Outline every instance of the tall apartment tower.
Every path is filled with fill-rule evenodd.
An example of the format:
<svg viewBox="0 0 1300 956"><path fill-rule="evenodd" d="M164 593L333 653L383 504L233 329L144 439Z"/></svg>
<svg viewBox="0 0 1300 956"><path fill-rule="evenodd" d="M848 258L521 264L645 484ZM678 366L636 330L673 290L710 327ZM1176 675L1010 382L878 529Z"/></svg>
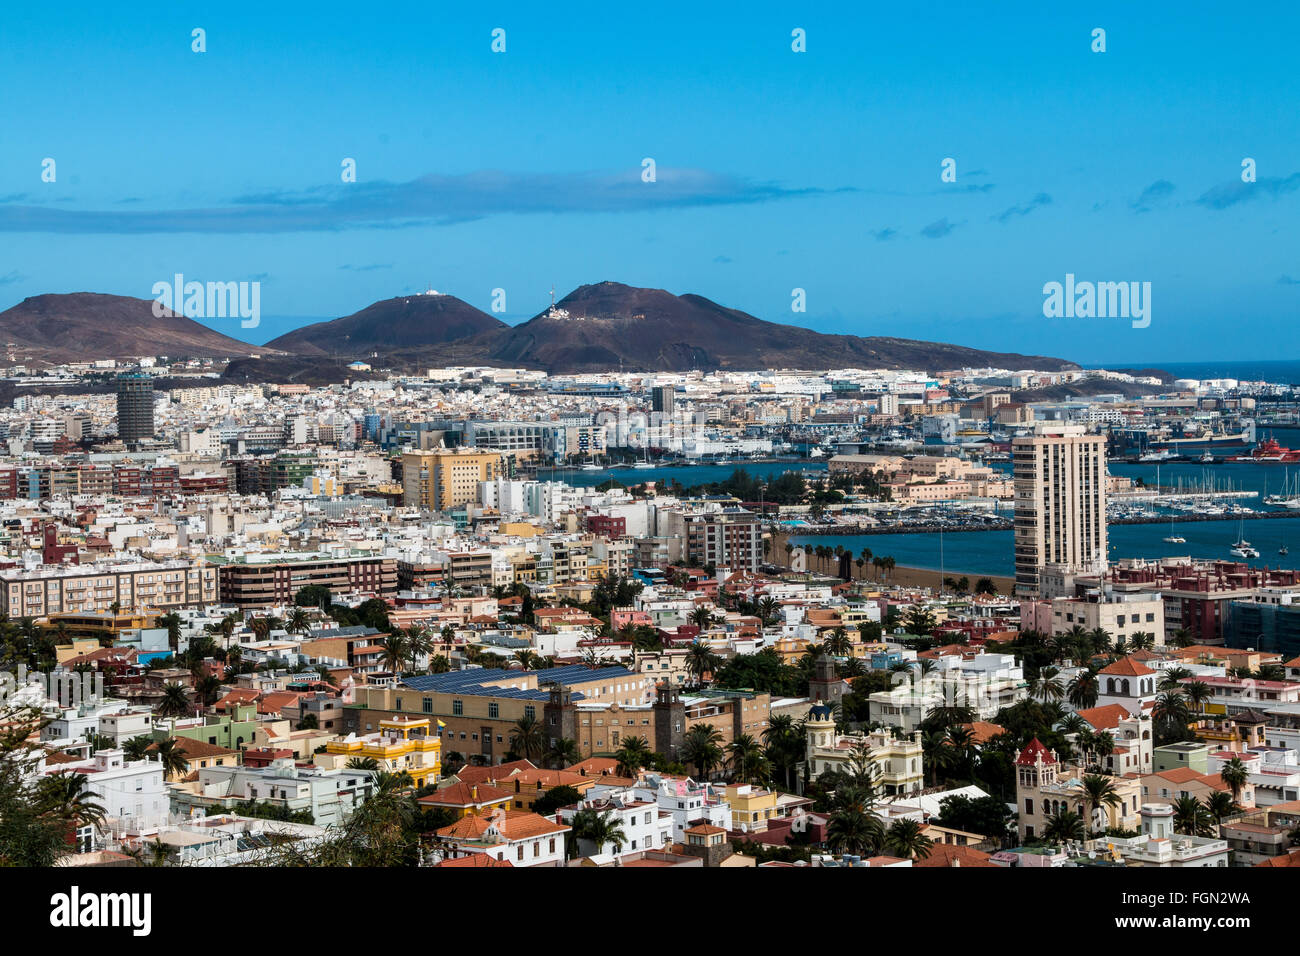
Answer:
<svg viewBox="0 0 1300 956"><path fill-rule="evenodd" d="M1097 574L1105 570L1107 557L1105 436L1087 433L1084 425L1042 422L1035 424L1034 433L1013 440L1015 586L1017 595L1051 597L1066 590L1073 574Z"/></svg>
<svg viewBox="0 0 1300 956"><path fill-rule="evenodd" d="M477 499L479 482L491 482L502 475L502 458L498 452L480 452L467 449L413 450L402 455L403 505L437 511L443 511L473 502Z"/></svg>
<svg viewBox="0 0 1300 956"><path fill-rule="evenodd" d="M136 373L126 373L117 378L117 421L119 438L129 446L154 436L154 390L152 378L146 374Z"/></svg>
<svg viewBox="0 0 1300 956"><path fill-rule="evenodd" d="M673 414L675 406L675 390L673 386L654 386L651 393L652 411L668 415Z"/></svg>

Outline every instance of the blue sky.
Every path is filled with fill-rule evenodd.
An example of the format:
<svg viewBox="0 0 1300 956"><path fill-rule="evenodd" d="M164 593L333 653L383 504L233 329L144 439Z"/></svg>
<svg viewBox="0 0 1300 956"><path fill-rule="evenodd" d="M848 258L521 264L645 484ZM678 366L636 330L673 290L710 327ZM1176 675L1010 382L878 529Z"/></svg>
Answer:
<svg viewBox="0 0 1300 956"><path fill-rule="evenodd" d="M1165 360L1300 358L1300 142L1294 48L1300 13L1286 5L1098 4L1074 14L1009 2L990 14L956 2L846 11L839 5L748 4L743 13L703 11L700 4L506 4L460 12L425 4L74 4L6 8L0 70L0 106L0 308L42 292L102 291L150 298L153 284L181 271L188 279L261 281L262 327L243 331L236 319L211 321L222 332L255 341L431 284L488 311L494 287L506 289L507 322L536 314L556 290L607 279L701 294L765 318L839 332L932 339L1126 365ZM1045 319L1042 286L1069 273L1083 280L1152 282L1152 324L1143 330L1122 319ZM339 181L343 158L356 159L358 182ZM1242 158L1257 161L1257 183L1241 183ZM806 289L807 312L791 313L791 289ZM955 158L957 182L940 182L941 161ZM644 157L656 160L658 182L640 181ZM792 29L806 30L807 53L791 52ZM190 51L194 27L206 30L207 52ZM506 30L506 53L491 52L492 29ZM56 159L56 182L41 182L43 158ZM1106 53L1090 51L1095 27L1106 29Z"/></svg>

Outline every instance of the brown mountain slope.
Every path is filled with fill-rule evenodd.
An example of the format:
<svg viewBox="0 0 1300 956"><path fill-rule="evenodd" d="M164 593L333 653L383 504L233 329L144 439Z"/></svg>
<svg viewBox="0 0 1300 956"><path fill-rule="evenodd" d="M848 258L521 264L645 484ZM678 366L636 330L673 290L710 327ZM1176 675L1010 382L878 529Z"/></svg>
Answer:
<svg viewBox="0 0 1300 956"><path fill-rule="evenodd" d="M13 345L15 353L33 361L60 362L156 355L221 358L266 353L266 349L241 342L184 316L154 317L152 300L94 293L34 295L0 314L0 343ZM239 318L219 319L238 329Z"/></svg>
<svg viewBox="0 0 1300 956"><path fill-rule="evenodd" d="M555 373L617 369L676 371L719 368L752 369L781 367L810 369L860 366L919 368L933 370L981 365L1050 371L1073 366L1057 358L988 351L961 346L896 338L822 334L805 328L768 322L694 294L678 296L664 290L637 288L611 282L580 286L557 304L569 317L556 319L547 312L508 330L459 344L484 347L493 363L539 367Z"/></svg>
<svg viewBox="0 0 1300 956"><path fill-rule="evenodd" d="M347 354L353 359L371 351L427 346L467 338L480 333L505 329L504 323L452 295L421 294L382 300L348 316L303 327L272 340L267 346L306 355L328 355Z"/></svg>

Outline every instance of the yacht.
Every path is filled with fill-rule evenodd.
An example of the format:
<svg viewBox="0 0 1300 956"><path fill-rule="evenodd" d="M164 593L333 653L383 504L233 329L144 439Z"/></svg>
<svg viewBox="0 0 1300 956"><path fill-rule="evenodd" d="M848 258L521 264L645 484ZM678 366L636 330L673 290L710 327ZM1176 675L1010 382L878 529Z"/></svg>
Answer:
<svg viewBox="0 0 1300 956"><path fill-rule="evenodd" d="M1251 544L1250 542L1244 539L1244 521L1239 523L1239 530L1238 541L1233 544L1230 549L1230 553L1236 556L1244 558L1257 558L1261 555Z"/></svg>

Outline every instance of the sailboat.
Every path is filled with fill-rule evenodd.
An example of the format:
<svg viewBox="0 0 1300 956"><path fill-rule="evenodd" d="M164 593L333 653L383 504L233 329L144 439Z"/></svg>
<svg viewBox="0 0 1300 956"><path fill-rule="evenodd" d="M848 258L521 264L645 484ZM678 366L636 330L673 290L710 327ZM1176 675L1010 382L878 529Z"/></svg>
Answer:
<svg viewBox="0 0 1300 956"><path fill-rule="evenodd" d="M1244 539L1244 519L1239 519L1239 530L1238 541L1233 544L1229 552L1236 556L1244 558L1257 558L1261 555L1249 542Z"/></svg>
<svg viewBox="0 0 1300 956"><path fill-rule="evenodd" d="M1173 517L1171 513L1170 520L1170 534L1163 539L1165 543L1179 544L1187 542L1185 538L1175 533ZM1161 490L1159 479L1160 469L1157 465L1157 477L1156 484L1158 494Z"/></svg>

